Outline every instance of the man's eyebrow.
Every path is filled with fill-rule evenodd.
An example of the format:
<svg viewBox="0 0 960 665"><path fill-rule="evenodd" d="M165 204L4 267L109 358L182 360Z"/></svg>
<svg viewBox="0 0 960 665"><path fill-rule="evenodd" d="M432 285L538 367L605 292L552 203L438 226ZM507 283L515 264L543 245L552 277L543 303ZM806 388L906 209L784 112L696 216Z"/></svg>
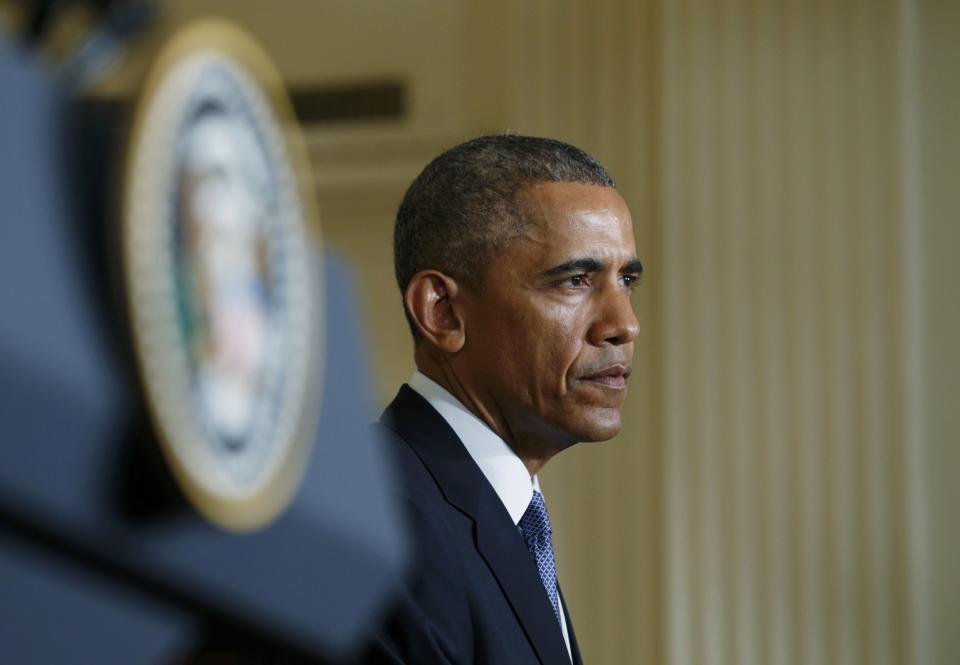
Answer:
<svg viewBox="0 0 960 665"><path fill-rule="evenodd" d="M643 267L641 263L638 259L634 259L629 262L622 267L621 272L624 273L634 273L640 275L643 271Z"/></svg>
<svg viewBox="0 0 960 665"><path fill-rule="evenodd" d="M597 272L601 270L605 267L604 263L594 258L578 258L566 262L546 270L541 273L541 277L553 277L571 273L586 273Z"/></svg>
<svg viewBox="0 0 960 665"><path fill-rule="evenodd" d="M586 257L571 260L541 272L541 276L547 278L574 273L589 273L601 271L607 267L605 263L595 258ZM635 258L623 265L620 272L640 274L643 270L641 262Z"/></svg>

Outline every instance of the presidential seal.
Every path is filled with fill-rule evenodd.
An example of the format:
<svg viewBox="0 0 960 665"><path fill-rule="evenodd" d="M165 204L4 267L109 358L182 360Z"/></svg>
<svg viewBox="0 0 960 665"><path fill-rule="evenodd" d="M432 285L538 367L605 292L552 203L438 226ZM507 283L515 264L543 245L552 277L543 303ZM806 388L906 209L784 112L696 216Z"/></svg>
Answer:
<svg viewBox="0 0 960 665"><path fill-rule="evenodd" d="M159 54L137 104L128 153L121 247L134 345L149 410L166 458L185 495L207 518L228 529L250 529L262 526L283 509L298 486L313 437L319 399L321 343L318 232L304 149L281 80L262 51L240 30L224 22L206 20L178 31Z"/></svg>

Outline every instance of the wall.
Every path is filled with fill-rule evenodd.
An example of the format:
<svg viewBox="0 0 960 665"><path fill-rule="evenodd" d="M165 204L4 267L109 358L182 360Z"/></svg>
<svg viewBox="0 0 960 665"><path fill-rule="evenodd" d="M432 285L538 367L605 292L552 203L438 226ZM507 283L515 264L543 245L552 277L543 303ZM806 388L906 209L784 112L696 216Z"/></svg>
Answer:
<svg viewBox="0 0 960 665"><path fill-rule="evenodd" d="M955 73L960 69L960 5L938 0L922 0L908 5L905 18L912 21L912 96L907 100L906 113L912 124L915 153L910 166L915 170L916 196L904 216L913 223L904 242L916 252L906 284L917 305L905 322L917 367L911 376L917 399L915 440L921 444L914 461L920 487L915 508L911 536L919 559L917 569L921 594L915 610L918 631L926 638L915 662L946 664L956 662L960 647L960 573L956 570L960 555L960 531L957 527L957 507L960 503L960 486L957 481L960 464L960 356L956 350L960 332L960 301L955 290L960 281L956 250L960 247L960 204L956 178L960 165L960 133L956 124L960 114L960 90Z"/></svg>
<svg viewBox="0 0 960 665"><path fill-rule="evenodd" d="M706 2L693 1L664 3L663 40L663 331L667 642L666 663L904 663L911 649L906 522L904 355L899 323L903 316L898 88L899 11L895 2Z"/></svg>

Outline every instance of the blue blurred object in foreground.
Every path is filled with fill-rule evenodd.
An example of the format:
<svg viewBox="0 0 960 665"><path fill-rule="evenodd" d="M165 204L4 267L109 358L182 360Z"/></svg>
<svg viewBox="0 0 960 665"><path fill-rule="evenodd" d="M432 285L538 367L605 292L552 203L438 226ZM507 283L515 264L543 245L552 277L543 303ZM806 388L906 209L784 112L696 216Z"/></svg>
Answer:
<svg viewBox="0 0 960 665"><path fill-rule="evenodd" d="M349 654L384 606L406 558L406 545L389 497L391 479L367 425L374 417L356 301L345 264L325 258L326 333L322 403L318 430L305 476L292 502L276 521L258 531L239 535L211 526L183 501L166 470L144 411L117 295L119 270L111 251L113 221L106 199L118 174L109 165L110 148L78 126L75 104L28 56L0 40L0 446L0 639L4 662L157 662L190 652L211 622L285 648L330 659Z"/></svg>

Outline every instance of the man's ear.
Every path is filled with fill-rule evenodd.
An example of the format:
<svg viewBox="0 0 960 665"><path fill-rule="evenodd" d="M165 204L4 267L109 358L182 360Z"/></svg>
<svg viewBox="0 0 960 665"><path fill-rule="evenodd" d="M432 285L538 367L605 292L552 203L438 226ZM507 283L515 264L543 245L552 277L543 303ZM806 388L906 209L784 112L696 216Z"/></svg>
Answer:
<svg viewBox="0 0 960 665"><path fill-rule="evenodd" d="M460 287L455 280L435 270L425 270L418 273L410 280L404 295L404 303L408 314L423 338L446 353L456 353L464 346L466 336L464 322L454 303Z"/></svg>

